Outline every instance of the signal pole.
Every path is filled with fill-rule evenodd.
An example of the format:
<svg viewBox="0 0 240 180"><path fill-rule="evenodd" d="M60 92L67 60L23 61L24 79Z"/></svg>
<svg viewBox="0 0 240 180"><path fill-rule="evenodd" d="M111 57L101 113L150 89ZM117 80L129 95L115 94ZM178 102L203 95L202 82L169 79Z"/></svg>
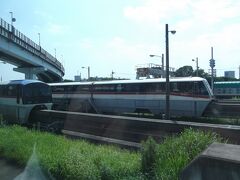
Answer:
<svg viewBox="0 0 240 180"><path fill-rule="evenodd" d="M115 71L114 73L112 69L111 76L112 81L114 79L113 75L115 74Z"/></svg>
<svg viewBox="0 0 240 180"><path fill-rule="evenodd" d="M211 69L211 86L213 92L213 69L215 66L215 60L213 58L213 47L211 47L211 59L209 60Z"/></svg>

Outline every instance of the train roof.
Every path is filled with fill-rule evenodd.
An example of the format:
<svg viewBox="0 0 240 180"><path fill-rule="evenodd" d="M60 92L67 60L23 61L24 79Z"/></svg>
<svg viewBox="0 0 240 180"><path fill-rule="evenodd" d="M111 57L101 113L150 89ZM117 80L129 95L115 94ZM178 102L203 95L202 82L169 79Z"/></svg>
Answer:
<svg viewBox="0 0 240 180"><path fill-rule="evenodd" d="M48 84L51 86L70 85L83 85L100 84L119 84L136 83L149 83L162 82L166 82L166 79L164 78L158 78L154 79L150 79L134 80L120 80L106 81L102 81L84 82L69 82L53 83ZM201 81L205 80L205 79L198 77L180 77L178 78L170 78L170 82L186 82L197 81Z"/></svg>
<svg viewBox="0 0 240 180"><path fill-rule="evenodd" d="M42 83L46 84L44 82L36 80L31 80L25 79L27 80L13 80L0 83L0 85L5 85L9 84L16 85L14 84L18 85L17 84L25 85L33 83Z"/></svg>
<svg viewBox="0 0 240 180"><path fill-rule="evenodd" d="M223 81L219 82L214 82L214 87L219 88L240 88L240 81Z"/></svg>

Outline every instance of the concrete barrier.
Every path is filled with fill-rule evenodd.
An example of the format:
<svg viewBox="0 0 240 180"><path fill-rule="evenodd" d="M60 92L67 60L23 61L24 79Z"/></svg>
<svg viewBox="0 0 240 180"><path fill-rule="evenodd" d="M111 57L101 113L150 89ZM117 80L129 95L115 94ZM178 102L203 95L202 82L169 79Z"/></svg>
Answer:
<svg viewBox="0 0 240 180"><path fill-rule="evenodd" d="M186 122L180 121L164 120L132 117L116 116L96 114L83 113L75 112L59 111L47 110L39 111L38 118L48 120L51 122L55 120L64 121L64 128L62 129L73 131L92 134L99 136L101 136L119 139L136 142L139 142L148 138L148 136L151 136L158 141L162 141L166 136L179 134L187 128L199 129L203 131L208 131L215 132L227 139L229 143L240 144L240 126L228 125L210 124L204 123Z"/></svg>
<svg viewBox="0 0 240 180"><path fill-rule="evenodd" d="M180 180L235 180L239 180L240 178L240 146L238 145L226 144L217 143L213 143L202 153L185 168L182 172L180 176Z"/></svg>

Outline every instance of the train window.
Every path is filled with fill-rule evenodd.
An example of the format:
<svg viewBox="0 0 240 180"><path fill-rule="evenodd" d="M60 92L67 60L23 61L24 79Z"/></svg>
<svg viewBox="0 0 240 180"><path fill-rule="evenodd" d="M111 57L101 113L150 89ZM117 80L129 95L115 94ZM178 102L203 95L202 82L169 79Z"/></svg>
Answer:
<svg viewBox="0 0 240 180"><path fill-rule="evenodd" d="M161 86L160 83L148 83L144 84L139 84L139 92L142 93L157 93L162 92Z"/></svg>
<svg viewBox="0 0 240 180"><path fill-rule="evenodd" d="M80 93L89 93L89 86L87 85L78 85L80 86L76 86L75 92Z"/></svg>
<svg viewBox="0 0 240 180"><path fill-rule="evenodd" d="M94 87L94 91L99 92L114 92L115 90L115 85L113 84L105 84L107 85L103 84L105 85L97 85Z"/></svg>
<svg viewBox="0 0 240 180"><path fill-rule="evenodd" d="M236 91L237 94L240 94L240 88L237 88Z"/></svg>
<svg viewBox="0 0 240 180"><path fill-rule="evenodd" d="M206 88L203 83L204 82L199 82L199 95L208 95L208 92Z"/></svg>
<svg viewBox="0 0 240 180"><path fill-rule="evenodd" d="M173 92L179 92L180 90L178 88L178 83L176 82L174 82L170 84L171 90Z"/></svg>
<svg viewBox="0 0 240 180"><path fill-rule="evenodd" d="M232 89L230 87L228 90L229 94L232 94Z"/></svg>
<svg viewBox="0 0 240 180"><path fill-rule="evenodd" d="M36 95L41 96L51 96L51 92L50 87L43 86L39 86L38 89L38 94Z"/></svg>
<svg viewBox="0 0 240 180"><path fill-rule="evenodd" d="M63 93L64 91L64 86L53 86L52 88L52 92L57 93Z"/></svg>
<svg viewBox="0 0 240 180"><path fill-rule="evenodd" d="M121 86L123 85L119 84L116 86L116 91L119 92L121 92L123 87Z"/></svg>
<svg viewBox="0 0 240 180"><path fill-rule="evenodd" d="M122 91L124 92L135 93L139 92L139 84L124 84L122 85L123 87Z"/></svg>
<svg viewBox="0 0 240 180"><path fill-rule="evenodd" d="M17 93L16 89L16 85L8 85L6 89L6 95L10 97L16 97Z"/></svg>
<svg viewBox="0 0 240 180"><path fill-rule="evenodd" d="M0 86L0 96L4 96L4 86Z"/></svg>
<svg viewBox="0 0 240 180"><path fill-rule="evenodd" d="M193 94L193 83L191 82L177 82L175 83L170 83L170 90L171 92L175 92L185 94Z"/></svg>
<svg viewBox="0 0 240 180"><path fill-rule="evenodd" d="M65 90L70 93L74 92L74 88L75 89L73 85L69 86L67 86L66 85Z"/></svg>
<svg viewBox="0 0 240 180"><path fill-rule="evenodd" d="M221 94L222 90L223 89L218 88L214 91L216 91L216 93Z"/></svg>
<svg viewBox="0 0 240 180"><path fill-rule="evenodd" d="M47 85L39 83L35 83L33 84L29 84L24 87L23 94L23 103L26 104L31 104L42 103L51 102L52 98L51 93L51 88Z"/></svg>
<svg viewBox="0 0 240 180"><path fill-rule="evenodd" d="M141 93L144 93L151 92L151 84L149 83L145 83L147 84L138 84L139 87L137 88L140 90L137 90Z"/></svg>
<svg viewBox="0 0 240 180"><path fill-rule="evenodd" d="M160 88L156 90L161 93L165 93L166 89L166 84L164 83L160 83L158 88Z"/></svg>

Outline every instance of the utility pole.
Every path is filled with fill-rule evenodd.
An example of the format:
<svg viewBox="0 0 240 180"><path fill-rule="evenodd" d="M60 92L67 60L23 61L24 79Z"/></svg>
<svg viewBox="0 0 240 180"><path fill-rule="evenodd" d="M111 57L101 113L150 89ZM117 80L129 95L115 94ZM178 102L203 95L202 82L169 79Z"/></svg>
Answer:
<svg viewBox="0 0 240 180"><path fill-rule="evenodd" d="M165 106L166 110L166 114L165 114L167 121L170 117L170 101L169 103L170 97L170 90L169 75L169 45L168 30L168 24L165 25L166 42L166 108Z"/></svg>
<svg viewBox="0 0 240 180"><path fill-rule="evenodd" d="M198 68L199 70L198 61L198 57L196 57L196 60L194 59L191 60L196 62L196 75L198 78Z"/></svg>
<svg viewBox="0 0 240 180"><path fill-rule="evenodd" d="M240 64L239 66L239 80L240 78Z"/></svg>
<svg viewBox="0 0 240 180"><path fill-rule="evenodd" d="M90 66L88 66L88 80L90 80Z"/></svg>
<svg viewBox="0 0 240 180"><path fill-rule="evenodd" d="M165 77L164 66L164 54L162 54L161 58L162 56L162 74L163 72L162 76L164 78Z"/></svg>
<svg viewBox="0 0 240 180"><path fill-rule="evenodd" d="M177 32L174 30L169 31L168 28L168 24L165 25L165 29L166 45L166 108L165 106L166 110L165 114L166 116L167 121L170 117L170 90L169 73L169 37L168 35L170 31L173 35L174 34Z"/></svg>

